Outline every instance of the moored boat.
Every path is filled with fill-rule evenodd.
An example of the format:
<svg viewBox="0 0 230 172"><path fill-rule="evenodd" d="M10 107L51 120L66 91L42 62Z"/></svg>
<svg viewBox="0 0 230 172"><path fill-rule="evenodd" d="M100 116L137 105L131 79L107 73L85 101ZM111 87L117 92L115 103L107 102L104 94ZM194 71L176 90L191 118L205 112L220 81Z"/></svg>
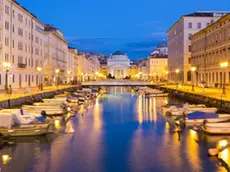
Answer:
<svg viewBox="0 0 230 172"><path fill-rule="evenodd" d="M202 130L206 133L211 134L220 134L218 135L225 134L230 134L230 124L229 122L227 123L207 123L202 126Z"/></svg>

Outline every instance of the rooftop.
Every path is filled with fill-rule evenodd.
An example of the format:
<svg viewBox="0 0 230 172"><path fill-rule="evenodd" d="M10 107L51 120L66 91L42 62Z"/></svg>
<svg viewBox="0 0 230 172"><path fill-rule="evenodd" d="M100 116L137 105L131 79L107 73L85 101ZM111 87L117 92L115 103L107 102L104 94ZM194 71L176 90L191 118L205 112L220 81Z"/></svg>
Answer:
<svg viewBox="0 0 230 172"><path fill-rule="evenodd" d="M148 57L154 59L160 58L165 59L169 58L168 57L168 55L157 55L153 56Z"/></svg>
<svg viewBox="0 0 230 172"><path fill-rule="evenodd" d="M126 54L120 51L116 51L116 52L111 55L126 55Z"/></svg>

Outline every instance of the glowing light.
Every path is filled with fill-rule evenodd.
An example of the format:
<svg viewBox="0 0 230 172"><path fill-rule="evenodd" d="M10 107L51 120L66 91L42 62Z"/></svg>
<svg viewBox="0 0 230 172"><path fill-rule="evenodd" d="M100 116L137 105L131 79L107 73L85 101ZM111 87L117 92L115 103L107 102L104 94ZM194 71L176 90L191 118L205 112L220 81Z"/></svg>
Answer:
<svg viewBox="0 0 230 172"><path fill-rule="evenodd" d="M225 68L228 67L228 62L224 62L220 63L221 68Z"/></svg>
<svg viewBox="0 0 230 172"><path fill-rule="evenodd" d="M219 141L219 146L222 147L226 146L228 143L228 141L226 140L223 140Z"/></svg>
<svg viewBox="0 0 230 172"><path fill-rule="evenodd" d="M61 128L60 121L59 120L55 120L54 123L54 125L56 129L60 129Z"/></svg>
<svg viewBox="0 0 230 172"><path fill-rule="evenodd" d="M61 71L58 69L55 70L56 74L57 74Z"/></svg>
<svg viewBox="0 0 230 172"><path fill-rule="evenodd" d="M181 71L178 69L176 69L175 72L178 73Z"/></svg>
<svg viewBox="0 0 230 172"><path fill-rule="evenodd" d="M4 165L5 164L11 159L9 155L2 155L2 160Z"/></svg>
<svg viewBox="0 0 230 172"><path fill-rule="evenodd" d="M41 67L40 67L38 67L36 68L39 73L42 69Z"/></svg>
<svg viewBox="0 0 230 172"><path fill-rule="evenodd" d="M194 72L195 72L197 68L195 67L191 67L191 71Z"/></svg>

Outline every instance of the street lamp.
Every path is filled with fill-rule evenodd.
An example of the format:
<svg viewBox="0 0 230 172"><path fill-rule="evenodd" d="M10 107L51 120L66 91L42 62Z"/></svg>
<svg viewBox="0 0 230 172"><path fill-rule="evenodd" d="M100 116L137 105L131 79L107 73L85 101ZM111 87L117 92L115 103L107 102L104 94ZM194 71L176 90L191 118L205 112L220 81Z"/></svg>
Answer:
<svg viewBox="0 0 230 172"><path fill-rule="evenodd" d="M178 89L179 81L179 74L180 70L178 69L175 70L176 74L177 86L176 86Z"/></svg>
<svg viewBox="0 0 230 172"><path fill-rule="evenodd" d="M222 91L222 95L226 96L224 95L226 95L225 82L225 77L226 79L225 74L225 70L224 69L228 67L228 62L223 62L221 63L220 64L220 65L222 69L222 73L223 77L222 82L223 82Z"/></svg>
<svg viewBox="0 0 230 172"><path fill-rule="evenodd" d="M195 67L191 67L192 75L192 91L196 91L194 89L194 83L195 75L194 74L197 68Z"/></svg>
<svg viewBox="0 0 230 172"><path fill-rule="evenodd" d="M12 65L8 62L3 62L3 67L4 67L6 71L5 78L5 91L8 92L8 73L11 66Z"/></svg>
<svg viewBox="0 0 230 172"><path fill-rule="evenodd" d="M38 86L42 92L43 88L42 83L41 74L42 68L40 67L38 67L36 68L39 73L39 76L38 83L39 81L38 85L40 86Z"/></svg>
<svg viewBox="0 0 230 172"><path fill-rule="evenodd" d="M56 85L58 89L59 78L59 74L60 70L58 69L55 70L56 76Z"/></svg>

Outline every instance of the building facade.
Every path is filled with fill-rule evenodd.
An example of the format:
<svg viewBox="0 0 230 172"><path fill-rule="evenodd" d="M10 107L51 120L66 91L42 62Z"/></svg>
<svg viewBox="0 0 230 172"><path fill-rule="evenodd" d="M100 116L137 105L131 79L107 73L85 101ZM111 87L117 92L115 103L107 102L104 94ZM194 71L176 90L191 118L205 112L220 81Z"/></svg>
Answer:
<svg viewBox="0 0 230 172"><path fill-rule="evenodd" d="M191 81L191 70L190 72L191 64L190 66L191 58L191 36L201 30L205 28L223 16L227 14L227 12L221 12L203 11L200 11L187 15L182 16L167 32L168 38L168 60L169 80L171 81L175 81L177 76L176 75L175 70L178 69L180 70L179 75L179 80L182 82L186 83Z"/></svg>
<svg viewBox="0 0 230 172"><path fill-rule="evenodd" d="M151 56L147 58L147 70L150 80L155 81L163 81L168 80L168 55L162 56L158 55L160 56Z"/></svg>
<svg viewBox="0 0 230 172"><path fill-rule="evenodd" d="M72 47L68 47L68 51L67 64L67 71L66 75L67 73L66 79L67 77L67 83L74 82L72 81L77 81L78 69L78 53L77 49Z"/></svg>
<svg viewBox="0 0 230 172"><path fill-rule="evenodd" d="M67 41L63 38L63 34L60 30L56 28L51 25L46 25L44 35L45 33L45 50L44 69L45 81L47 84L51 84L57 82L57 75L59 76L60 82L66 82L67 80L66 76L67 72L67 68L68 50L68 45ZM60 70L59 71L58 75L56 72L56 70Z"/></svg>
<svg viewBox="0 0 230 172"><path fill-rule="evenodd" d="M39 85L39 83L43 78L43 73L36 71L37 67L43 67L44 39L44 28L43 24L39 21L35 15L34 15L20 4L13 0L1 0L0 3L1 8L0 9L0 28L1 26L0 33L0 57L2 63L0 67L0 89L4 89L5 87L20 88L24 88L28 86L34 87ZM7 62L8 65L4 67L4 66Z"/></svg>
<svg viewBox="0 0 230 172"><path fill-rule="evenodd" d="M117 51L111 55L107 60L108 72L108 74L110 74L117 79L122 79L126 77L129 77L130 69L130 60L127 55L119 51Z"/></svg>
<svg viewBox="0 0 230 172"><path fill-rule="evenodd" d="M195 78L196 82L200 81L204 81L210 86L222 87L223 79L229 84L230 80L230 70L229 66L226 68L221 68L220 64L223 62L230 62L230 14L228 14L206 28L193 35L191 38L192 40L192 55L191 62L192 66L197 67Z"/></svg>

